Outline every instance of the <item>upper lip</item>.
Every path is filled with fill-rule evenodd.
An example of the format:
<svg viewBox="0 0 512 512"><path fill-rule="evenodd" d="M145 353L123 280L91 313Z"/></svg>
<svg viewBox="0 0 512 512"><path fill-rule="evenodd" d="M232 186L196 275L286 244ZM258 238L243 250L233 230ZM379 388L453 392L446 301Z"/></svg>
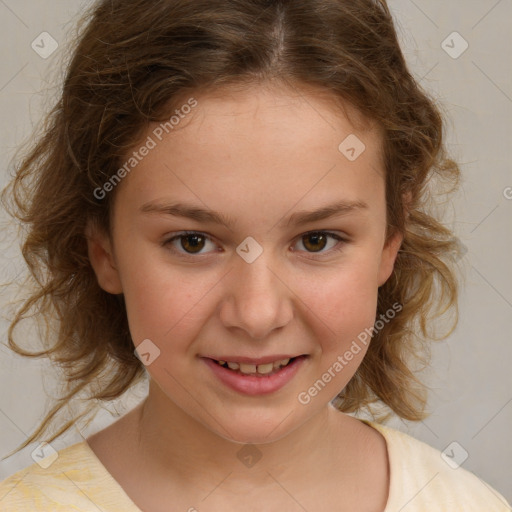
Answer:
<svg viewBox="0 0 512 512"><path fill-rule="evenodd" d="M295 355L285 354L275 354L277 355L272 355L255 358L253 358L242 356L202 356L204 357L218 361L233 362L248 364L252 364L256 365L265 364L286 359L291 359L295 357L299 357L304 354Z"/></svg>

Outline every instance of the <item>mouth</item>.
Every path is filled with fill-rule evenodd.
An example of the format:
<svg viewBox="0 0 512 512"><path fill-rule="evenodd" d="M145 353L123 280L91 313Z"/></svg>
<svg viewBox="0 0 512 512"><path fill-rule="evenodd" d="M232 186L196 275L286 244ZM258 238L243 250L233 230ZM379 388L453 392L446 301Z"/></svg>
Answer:
<svg viewBox="0 0 512 512"><path fill-rule="evenodd" d="M299 358L307 357L303 355L301 356L280 358L278 359L274 359L268 362L259 364L235 361L230 361L211 359L218 365L241 375L249 375L261 377L274 375L291 364Z"/></svg>
<svg viewBox="0 0 512 512"><path fill-rule="evenodd" d="M239 360L226 360L231 358L218 359L211 357L201 357L217 380L233 390L246 395L264 395L276 392L292 380L309 356L305 355L286 357L280 355L261 359L237 358Z"/></svg>

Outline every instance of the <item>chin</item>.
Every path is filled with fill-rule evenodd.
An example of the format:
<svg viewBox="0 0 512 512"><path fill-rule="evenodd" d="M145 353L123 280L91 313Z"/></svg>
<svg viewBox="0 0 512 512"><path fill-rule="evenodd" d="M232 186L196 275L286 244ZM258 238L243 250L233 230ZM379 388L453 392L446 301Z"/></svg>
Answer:
<svg viewBox="0 0 512 512"><path fill-rule="evenodd" d="M292 415L286 416L276 414L271 417L253 416L241 418L234 417L225 425L225 429L221 428L217 425L210 426L210 429L225 440L235 443L244 444L266 444L278 441L290 433L298 427L298 424L293 423Z"/></svg>

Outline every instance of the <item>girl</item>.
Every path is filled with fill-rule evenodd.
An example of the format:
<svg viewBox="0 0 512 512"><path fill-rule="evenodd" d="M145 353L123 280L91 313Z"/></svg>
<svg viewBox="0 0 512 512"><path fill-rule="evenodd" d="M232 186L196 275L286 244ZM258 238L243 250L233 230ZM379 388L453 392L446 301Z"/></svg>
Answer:
<svg viewBox="0 0 512 512"><path fill-rule="evenodd" d="M445 156L440 113L408 72L386 3L373 0L160 0L104 0L94 4L68 67L61 98L50 115L46 133L21 163L9 194L12 213L29 227L22 251L34 279L34 291L13 320L9 333L9 346L21 355L50 358L61 367L70 391L48 414L38 430L20 448L43 438L56 416L71 399L84 392L91 400L110 401L149 375L149 392L144 401L109 427L57 453L44 442L34 452L35 463L5 480L0 487L1 510L210 511L301 511L503 511L511 509L500 494L432 448L377 421L360 420L350 414L381 403L402 418L417 422L425 417L425 391L414 375L413 359L423 360L429 333L427 318L456 307L457 287L449 256L458 249L449 230L427 212L428 190L435 175L455 184L460 169ZM47 322L45 351L24 351L14 340L15 327L34 311ZM67 430L83 415L66 422L49 442Z"/></svg>

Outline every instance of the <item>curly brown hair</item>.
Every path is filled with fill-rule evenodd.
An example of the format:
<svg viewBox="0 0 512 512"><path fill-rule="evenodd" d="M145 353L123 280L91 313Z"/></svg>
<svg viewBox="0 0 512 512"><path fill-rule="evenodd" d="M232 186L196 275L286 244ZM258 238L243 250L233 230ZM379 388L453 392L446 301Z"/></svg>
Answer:
<svg viewBox="0 0 512 512"><path fill-rule="evenodd" d="M21 158L13 180L1 198L11 214L27 228L21 251L29 270L30 294L17 311L8 330L8 347L26 357L47 357L61 369L66 391L19 450L46 434L63 408L82 393L89 404L116 399L146 375L144 366L134 352L123 298L101 290L89 260L85 230L89 220L109 234L115 190L99 201L93 193L115 174L129 149L134 147L151 122L165 120L183 97L214 88L272 81L293 86L314 86L354 106L366 118L375 122L382 129L389 237L398 231L405 236L391 278L379 289L377 317L399 303L403 310L374 335L365 358L354 377L335 400L339 410L352 413L379 403L406 420L419 421L425 417L426 387L416 378L414 361L425 364L429 357L429 341L436 338L430 329L430 320L449 311L455 311L452 331L457 322L457 282L453 265L457 244L450 230L440 223L432 211L433 184L447 183L456 187L460 168L446 156L443 140L443 120L439 108L409 72L398 41L392 16L384 0L160 0L101 0L86 13L71 54L60 99L47 117L42 134ZM46 323L40 352L26 351L13 340L16 327L26 319L33 316ZM65 422L47 441L52 441L92 411L91 407Z"/></svg>

